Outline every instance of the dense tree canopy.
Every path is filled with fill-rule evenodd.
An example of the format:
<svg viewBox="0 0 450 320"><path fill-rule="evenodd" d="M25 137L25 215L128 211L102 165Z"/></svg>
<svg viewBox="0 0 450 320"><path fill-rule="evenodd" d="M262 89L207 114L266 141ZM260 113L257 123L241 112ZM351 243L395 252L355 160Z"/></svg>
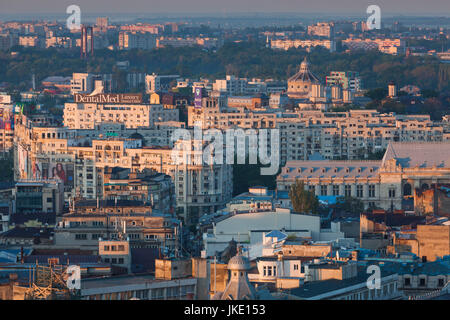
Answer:
<svg viewBox="0 0 450 320"><path fill-rule="evenodd" d="M319 203L318 199L313 192L306 190L303 181L297 180L291 187L289 191L289 195L293 208L295 212L304 213L312 213L317 214L319 207Z"/></svg>
<svg viewBox="0 0 450 320"><path fill-rule="evenodd" d="M123 76L116 69L116 61L130 61L130 72L139 72L169 74L178 74L184 77L224 77L226 73L244 77L284 79L295 73L304 56L308 55L312 69L322 80L332 70L360 72L365 88L385 88L390 81L394 81L399 87L408 84L416 85L423 89L444 91L450 89L450 65L441 63L434 57L411 57L387 55L376 51L347 53L331 53L324 49L316 49L309 53L302 49L274 50L265 47L263 42L239 42L238 43L228 42L218 50L208 50L199 47L163 48L151 50L134 50L124 51L96 50L95 56L86 60L80 59L79 49L58 49L12 48L19 52L19 56L12 56L7 52L0 52L0 78L17 86L30 87L31 73L35 73L38 82L50 75L70 76L74 72L113 73L121 80Z"/></svg>

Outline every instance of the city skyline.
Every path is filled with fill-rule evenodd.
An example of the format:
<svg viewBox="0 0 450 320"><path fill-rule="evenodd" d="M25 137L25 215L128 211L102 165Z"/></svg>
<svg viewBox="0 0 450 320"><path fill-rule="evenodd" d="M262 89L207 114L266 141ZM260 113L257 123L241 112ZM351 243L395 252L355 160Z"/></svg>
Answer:
<svg viewBox="0 0 450 320"><path fill-rule="evenodd" d="M399 0L394 3L350 0L281 1L232 0L222 3L204 0L128 1L19 1L6 5L6 0L0 0L0 300L150 300L165 312L156 300L173 300L175 317L255 315L272 319L281 313L267 300L280 300L299 311L303 300L409 300L414 307L417 300L450 300L450 15L450 3ZM215 300L229 300L228 309L213 305ZM211 301L204 307L201 300Z"/></svg>
<svg viewBox="0 0 450 320"><path fill-rule="evenodd" d="M450 8L450 2L442 0L433 0L425 2L421 0L376 1L342 0L330 2L326 0L321 0L311 3L305 0L296 1L288 0L282 0L275 3L267 0L258 1L252 0L239 1L235 0L230 0L226 2L199 0L195 0L187 2L178 0L158 1L130 0L125 3L117 0L108 1L104 0L93 1L81 0L77 1L69 0L60 1L55 5L54 1L44 0L38 2L27 0L20 0L7 3L3 0L0 3L0 10L2 14L32 14L59 13L64 14L67 6L74 4L80 6L85 13L92 14L124 13L129 14L135 13L176 14L182 13L186 15L197 13L202 14L267 13L314 14L365 15L366 8L373 4L380 6L382 12L389 15L398 14L407 16L416 15L426 15L433 14L441 16L449 16Z"/></svg>

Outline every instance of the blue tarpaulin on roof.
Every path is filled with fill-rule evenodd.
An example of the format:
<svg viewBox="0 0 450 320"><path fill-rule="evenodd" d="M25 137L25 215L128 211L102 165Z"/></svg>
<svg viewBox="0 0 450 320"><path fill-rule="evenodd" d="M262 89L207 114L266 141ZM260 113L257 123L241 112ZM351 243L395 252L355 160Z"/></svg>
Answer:
<svg viewBox="0 0 450 320"><path fill-rule="evenodd" d="M336 204L338 196L318 196L319 201L323 203L329 204Z"/></svg>

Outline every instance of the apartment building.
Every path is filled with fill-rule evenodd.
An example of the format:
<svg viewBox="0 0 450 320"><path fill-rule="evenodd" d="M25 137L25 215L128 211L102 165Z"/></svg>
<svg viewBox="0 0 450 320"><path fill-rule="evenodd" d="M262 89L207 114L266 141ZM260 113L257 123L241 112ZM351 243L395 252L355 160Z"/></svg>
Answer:
<svg viewBox="0 0 450 320"><path fill-rule="evenodd" d="M334 23L323 22L318 22L316 25L312 25L308 26L307 32L309 36L314 36L332 38L334 35Z"/></svg>
<svg viewBox="0 0 450 320"><path fill-rule="evenodd" d="M30 47L38 47L38 48L42 47L42 45L43 39L41 38L37 35L29 35L27 36L19 36L19 46Z"/></svg>
<svg viewBox="0 0 450 320"><path fill-rule="evenodd" d="M158 75L154 73L153 74L145 76L145 83L146 93L164 92L168 92L171 87L172 82L175 82L180 79L180 75Z"/></svg>
<svg viewBox="0 0 450 320"><path fill-rule="evenodd" d="M223 130L231 128L254 129L275 128L280 130L280 155L281 163L291 160L307 160L317 153L324 159L363 159L372 153L385 150L390 142L412 141L433 142L443 141L444 131L443 127L438 123L432 122L428 115L408 115L382 114L374 110L351 110L347 112L327 112L314 110L310 111L302 110L290 113L280 110L249 110L244 107L237 107L231 108L221 107L219 99L204 98L202 109L188 107L188 125L193 126L199 123L203 129L214 128Z"/></svg>
<svg viewBox="0 0 450 320"><path fill-rule="evenodd" d="M170 176L149 169L145 169L141 172L132 172L129 168L112 167L105 168L104 179L103 195L105 199L134 200L138 200L150 204L153 210L158 210L165 213L174 212L175 202L175 188L172 180Z"/></svg>
<svg viewBox="0 0 450 320"><path fill-rule="evenodd" d="M80 295L82 300L128 300L132 299L141 300L174 300L172 299L193 300L196 298L197 283L198 279L190 277L170 280L158 279L151 275L143 275L139 276L132 275L124 277L113 277L81 280L81 291Z"/></svg>
<svg viewBox="0 0 450 320"><path fill-rule="evenodd" d="M112 77L112 74L103 74L81 73L73 73L72 78L70 82L70 90L71 94L91 94L97 87L100 92L110 92L114 90L116 85Z"/></svg>
<svg viewBox="0 0 450 320"><path fill-rule="evenodd" d="M342 40L342 45L350 50L377 50L384 53L393 55L404 54L406 50L405 40L401 39L362 39L358 38L354 39L353 38L350 38Z"/></svg>
<svg viewBox="0 0 450 320"><path fill-rule="evenodd" d="M118 240L122 237L129 239L131 249L140 247L155 248L165 247L174 251L178 241L175 236L175 229L178 227L171 216L157 215L151 215L147 213L129 213L125 214L119 211L127 204L137 209L140 204L136 203L119 203L113 208L114 202L112 201L111 211L115 208L116 212L92 213L85 214L81 213L72 213L64 215L54 228L54 241L51 248L56 249L61 248L68 249L73 248L97 252L99 248L99 239L104 240Z"/></svg>
<svg viewBox="0 0 450 320"><path fill-rule="evenodd" d="M352 91L360 91L362 88L362 81L360 77L358 72L354 72L350 71L346 72L340 71L331 71L329 75L326 78L326 85L329 86L338 85L342 87L343 90L348 89Z"/></svg>
<svg viewBox="0 0 450 320"><path fill-rule="evenodd" d="M44 212L56 213L57 215L62 214L64 206L64 191L62 181L54 180L46 180L48 181L40 180L21 180L16 183L13 193L15 202L15 213Z"/></svg>
<svg viewBox="0 0 450 320"><path fill-rule="evenodd" d="M277 39L275 40L271 40L270 44L271 48L276 49L288 50L291 48L303 48L310 49L316 47L323 47L327 49L331 52L336 52L336 45L335 41L331 40L308 39L300 40L302 39L285 40Z"/></svg>
<svg viewBox="0 0 450 320"><path fill-rule="evenodd" d="M195 46L200 46L206 48L218 48L220 45L220 41L215 38L204 38L200 37L192 38L183 38L165 37L161 37L156 40L156 47L160 48L170 46L174 47Z"/></svg>
<svg viewBox="0 0 450 320"><path fill-rule="evenodd" d="M179 121L179 110L173 107L165 107L162 105L138 104L128 104L74 103L66 103L64 110L64 122L65 126L71 129L94 129L96 123L109 122L123 123L128 128L149 127L153 127L156 122L175 121Z"/></svg>
<svg viewBox="0 0 450 320"><path fill-rule="evenodd" d="M202 214L215 212L231 199L232 191L232 165L218 164L210 165L193 161L188 164L179 165L173 159L172 146L178 148L176 144L161 146L142 146L142 136L129 138L110 136L105 136L97 138L96 134L85 133L85 137L76 137L78 130L70 130L64 127L51 128L31 127L31 121L21 114L16 135L15 177L31 177L39 172L42 177L51 177L55 173L64 171L63 177L66 201L76 196L92 199L104 197L104 173L106 167L119 167L131 169L132 172L141 172L145 169L152 169L170 176L174 182L177 207L177 212L186 218L190 222L196 221ZM160 139L170 139L168 126L166 131L160 130L165 136ZM106 134L111 126L105 125ZM174 130L178 127L173 127L169 130Z"/></svg>
<svg viewBox="0 0 450 320"><path fill-rule="evenodd" d="M248 80L245 78L239 78L233 75L226 75L226 79L217 79L213 84L213 90L215 91L224 92L231 96L240 95L245 94Z"/></svg>
<svg viewBox="0 0 450 320"><path fill-rule="evenodd" d="M157 45L157 37L155 34L147 32L127 31L122 31L119 33L118 46L119 50L127 50L136 49L149 50L155 48Z"/></svg>

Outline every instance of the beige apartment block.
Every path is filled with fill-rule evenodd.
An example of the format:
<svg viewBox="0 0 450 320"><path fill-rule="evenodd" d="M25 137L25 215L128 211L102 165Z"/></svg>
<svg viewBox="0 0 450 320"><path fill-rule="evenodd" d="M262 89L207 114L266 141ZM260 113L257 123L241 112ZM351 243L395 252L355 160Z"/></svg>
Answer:
<svg viewBox="0 0 450 320"><path fill-rule="evenodd" d="M124 123L125 127L129 128L148 127L153 127L155 122L178 121L179 119L178 109L166 107L162 105L139 104L133 105L107 104L85 103L66 103L64 110L64 122L65 126L71 129L93 129L95 125L104 122L113 122Z"/></svg>

